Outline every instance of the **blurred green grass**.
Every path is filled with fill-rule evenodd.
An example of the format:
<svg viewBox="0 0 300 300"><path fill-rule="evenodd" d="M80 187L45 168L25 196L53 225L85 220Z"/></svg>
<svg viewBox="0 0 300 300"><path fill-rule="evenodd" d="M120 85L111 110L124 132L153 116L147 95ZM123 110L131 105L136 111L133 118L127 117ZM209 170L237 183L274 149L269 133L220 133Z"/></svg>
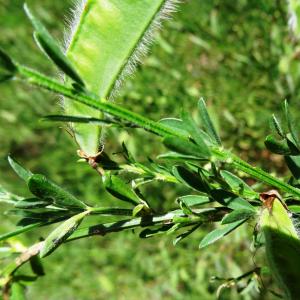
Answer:
<svg viewBox="0 0 300 300"><path fill-rule="evenodd" d="M291 40L287 25L286 1L267 0L262 2L241 0L237 2L216 0L208 1L189 0L183 4L173 20L168 22L154 44L150 55L132 78L127 81L116 102L157 120L167 116L178 116L183 108L192 111L196 118L196 102L201 95L206 99L226 145L233 147L235 152L247 157L251 161L268 167L281 166L276 160L270 160L264 150L263 139L268 129L268 119L272 112L280 112L282 99L288 99L297 118L299 114L299 81L297 61L286 63L295 46ZM198 245L206 230L195 233L177 247L173 247L171 237L161 239L141 240L131 232L117 234L105 237L93 238L66 245L45 260L47 276L40 279L29 288L29 299L127 299L215 299L217 284L209 282L210 276L230 277L240 275L253 267L253 261L249 258L250 230L241 230L219 243L199 252ZM103 191L99 178L86 166L77 163L76 149L69 136L56 124L40 123L39 118L45 114L60 113L59 100L56 96L38 91L15 82L1 86L0 125L0 183L15 193L26 193L24 186L10 170L5 157L10 153L33 171L45 174L80 197L94 203L112 201ZM32 29L23 12L21 0L0 0L1 46L18 60L53 75L58 74L39 52L32 39ZM69 13L72 1L27 0L56 37L63 41L64 16ZM107 135L107 149L119 149L123 140L136 156L144 160L147 155L154 158L161 148L152 149L153 137L139 133L110 131ZM151 189L152 200L158 206L168 208L175 200L175 191L169 187L156 186ZM268 296L239 296L232 290L227 290L221 299L273 299ZM47 232L41 232L26 235L20 239L28 245ZM13 227L13 223L5 218L0 228L3 233Z"/></svg>

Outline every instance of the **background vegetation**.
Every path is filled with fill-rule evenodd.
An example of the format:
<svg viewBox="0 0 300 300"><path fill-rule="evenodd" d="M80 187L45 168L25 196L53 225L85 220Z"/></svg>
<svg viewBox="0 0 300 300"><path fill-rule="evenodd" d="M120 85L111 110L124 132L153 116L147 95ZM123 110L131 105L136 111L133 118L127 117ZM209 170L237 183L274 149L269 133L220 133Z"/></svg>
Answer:
<svg viewBox="0 0 300 300"><path fill-rule="evenodd" d="M150 55L134 77L129 80L116 101L135 111L144 113L155 119L179 115L182 107L193 111L200 96L206 98L226 145L234 147L234 151L269 170L279 170L284 174L281 163L277 156L271 156L264 148L263 143L271 113L280 110L283 98L289 100L295 116L299 117L299 68L297 43L289 34L286 0L264 1L239 0L236 4L228 0L199 1L191 0L183 4L173 20L167 23L164 31L159 35ZM216 290L220 282L210 280L211 276L228 277L238 276L255 267L250 249L249 232L240 230L219 243L200 251L197 246L204 233L199 230L174 248L171 238L142 240L131 232L80 241L73 245L65 245L45 261L47 277L38 280L29 291L29 299L93 299L215 299ZM1 94L0 111L0 171L0 183L12 191L25 193L24 186L8 167L6 157L9 152L28 168L44 174L82 198L92 202L104 201L108 196L103 191L99 179L87 166L75 163L77 159L75 147L66 133L55 125L38 121L41 116L60 112L59 100L54 96L11 83L0 87ZM32 29L23 12L21 0L0 0L1 46L22 62L27 62L50 74L55 73L37 50L31 37ZM71 1L30 0L30 4L55 36L63 40L64 16L70 14ZM107 132L106 147L112 147L118 153L122 140L138 158L154 157L160 150L151 148L152 138L143 134L133 139L130 133ZM171 207L176 198L171 185L157 186L152 187L150 201L157 207ZM222 299L241 299L233 289L222 294ZM246 299L273 299L271 295L255 294L242 296ZM11 229L12 225L6 217L1 223L1 233ZM14 241L29 244L33 239L32 233ZM36 101L41 98L45 99L37 105Z"/></svg>

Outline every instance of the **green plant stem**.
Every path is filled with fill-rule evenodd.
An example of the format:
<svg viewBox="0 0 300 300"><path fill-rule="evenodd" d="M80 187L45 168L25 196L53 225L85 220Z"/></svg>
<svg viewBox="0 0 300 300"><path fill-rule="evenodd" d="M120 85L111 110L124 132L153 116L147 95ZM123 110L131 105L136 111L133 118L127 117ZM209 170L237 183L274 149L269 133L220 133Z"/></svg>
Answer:
<svg viewBox="0 0 300 300"><path fill-rule="evenodd" d="M105 235L109 233L116 232L141 227L146 227L162 225L175 225L176 223L173 219L181 217L186 217L186 215L180 210L175 210L164 215L156 216L148 216L125 220L104 224L100 224L84 228L77 229L69 238L67 241L70 241L95 235ZM196 219L191 217L190 222L187 217L187 222L192 225L196 222L204 221L209 222L215 222L220 221L227 211L222 209L214 208L209 208L205 209L195 209L192 211L200 216Z"/></svg>
<svg viewBox="0 0 300 300"><path fill-rule="evenodd" d="M113 208L94 207L93 207L91 207L90 209L89 207L90 215L101 215L118 216L132 216L132 211L131 209Z"/></svg>
<svg viewBox="0 0 300 300"><path fill-rule="evenodd" d="M21 65L17 65L19 74L25 80L29 83L59 94L89 106L113 116L130 122L137 125L162 137L171 136L176 136L183 139L187 138L177 131L158 123L117 105L109 102L103 101L93 94L76 90L63 85L63 84L36 71L28 68ZM257 167L253 167L235 155L219 147L217 148L212 148L211 151L216 158L231 164L237 169L249 175L254 178L278 189L300 198L300 190L276 178Z"/></svg>

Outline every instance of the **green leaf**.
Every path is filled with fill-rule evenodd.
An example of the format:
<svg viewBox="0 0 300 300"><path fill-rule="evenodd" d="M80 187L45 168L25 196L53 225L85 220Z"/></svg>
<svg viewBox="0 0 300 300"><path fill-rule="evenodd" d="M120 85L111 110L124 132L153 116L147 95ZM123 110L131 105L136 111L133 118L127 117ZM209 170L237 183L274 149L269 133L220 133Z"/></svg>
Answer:
<svg viewBox="0 0 300 300"><path fill-rule="evenodd" d="M243 209L256 211L255 210L255 209L249 202L242 198L230 192L220 189L216 189L211 191L211 195L214 200L225 206L234 210L239 210Z"/></svg>
<svg viewBox="0 0 300 300"><path fill-rule="evenodd" d="M22 197L20 197L7 191L0 185L0 202L5 203L11 204L15 205L16 202L22 199Z"/></svg>
<svg viewBox="0 0 300 300"><path fill-rule="evenodd" d="M190 187L198 191L200 191L206 193L208 192L210 188L209 187L205 181L196 173L191 171L184 167L180 166L173 166L172 171L173 175L181 182Z"/></svg>
<svg viewBox="0 0 300 300"><path fill-rule="evenodd" d="M10 57L0 48L0 83L10 79L14 76L17 71L17 68Z"/></svg>
<svg viewBox="0 0 300 300"><path fill-rule="evenodd" d="M258 195L259 194L254 191L253 191L251 187L247 185L244 181L235 175L228 171L224 170L223 169L220 173L223 178L225 181L230 187L233 192L235 192L239 193L239 194L247 197L256 198Z"/></svg>
<svg viewBox="0 0 300 300"><path fill-rule="evenodd" d="M186 206L191 207L201 205L203 205L211 202L211 201L208 196L194 195L187 195L185 196L180 197L176 200L179 202L183 202Z"/></svg>
<svg viewBox="0 0 300 300"><path fill-rule="evenodd" d="M191 234L201 226L203 224L199 223L201 224L197 224L190 229L177 236L173 241L173 245L175 246L180 242Z"/></svg>
<svg viewBox="0 0 300 300"><path fill-rule="evenodd" d="M287 123L288 127L288 128L293 139L293 142L296 143L296 147L299 149L300 148L300 144L298 136L298 132L296 130L294 126L292 117L290 113L288 104L287 100L285 100L284 105L284 110Z"/></svg>
<svg viewBox="0 0 300 300"><path fill-rule="evenodd" d="M103 178L103 182L105 187L108 192L117 198L123 201L131 203L135 205L137 205L141 204L141 200L136 194L122 179L117 176L107 173Z"/></svg>
<svg viewBox="0 0 300 300"><path fill-rule="evenodd" d="M145 207L145 205L143 204L138 204L138 205L134 207L132 214L133 217L137 216L140 212L142 212Z"/></svg>
<svg viewBox="0 0 300 300"><path fill-rule="evenodd" d="M285 161L294 178L297 180L299 180L300 178L300 156L285 156Z"/></svg>
<svg viewBox="0 0 300 300"><path fill-rule="evenodd" d="M15 203L14 207L20 209L31 209L42 208L47 206L51 204L52 202L53 201L49 200L48 201L37 198L27 198L29 199L25 199L19 200L19 201Z"/></svg>
<svg viewBox="0 0 300 300"><path fill-rule="evenodd" d="M276 132L281 138L285 138L285 135L280 123L274 114L272 116L272 124Z"/></svg>
<svg viewBox="0 0 300 300"><path fill-rule="evenodd" d="M222 144L219 136L218 135L216 130L212 122L208 112L207 109L206 104L203 98L201 98L198 103L201 118L206 131L215 142L219 145L221 145Z"/></svg>
<svg viewBox="0 0 300 300"><path fill-rule="evenodd" d="M28 181L33 174L28 170L27 170L24 168L22 166L9 156L8 157L8 161L10 165L18 176L23 179L23 180Z"/></svg>
<svg viewBox="0 0 300 300"><path fill-rule="evenodd" d="M186 129L186 127L182 120L174 118L165 118L160 120L159 123L163 124L163 125L168 127L181 133L181 135L186 137L187 138L189 137L189 133Z"/></svg>
<svg viewBox="0 0 300 300"><path fill-rule="evenodd" d="M41 226L46 223L44 222L36 222L36 223L21 227L16 229L16 230L0 235L0 241L2 241L12 237L16 236L20 234L31 230Z"/></svg>
<svg viewBox="0 0 300 300"><path fill-rule="evenodd" d="M43 247L40 252L40 257L43 258L49 255L61 245L78 227L86 215L89 214L89 211L85 211L72 217L64 222L53 231L52 231L46 239L44 243Z"/></svg>
<svg viewBox="0 0 300 300"><path fill-rule="evenodd" d="M182 114L182 119L186 128L191 136L199 147L202 148L208 147L207 146L205 142L205 141L211 144L212 140L211 140L210 136L209 136L199 128L193 119L187 112L183 111Z"/></svg>
<svg viewBox="0 0 300 300"><path fill-rule="evenodd" d="M157 155L157 159L171 160L182 161L186 162L187 161L198 161L203 159L195 156L187 155L180 154L175 152L168 152L163 154L162 154L158 156Z"/></svg>
<svg viewBox="0 0 300 300"><path fill-rule="evenodd" d="M149 238L154 236L163 234L170 229L171 225L164 225L154 229L152 229L148 228L142 231L139 235L140 238Z"/></svg>
<svg viewBox="0 0 300 300"><path fill-rule="evenodd" d="M265 145L268 150L274 153L282 155L290 155L291 153L291 151L287 142L286 139L282 140L276 140L274 136L272 135L268 135L265 140Z"/></svg>
<svg viewBox="0 0 300 300"><path fill-rule="evenodd" d="M43 25L32 13L27 5L28 4L24 4L24 9L33 26L35 30L34 37L37 43L40 48L48 57L51 60L55 63L58 68L80 85L85 86L83 81L75 69L72 64L65 55L58 44L52 37L47 30Z"/></svg>
<svg viewBox="0 0 300 300"><path fill-rule="evenodd" d="M227 235L237 228L245 222L245 220L240 220L233 223L226 225L222 225L218 228L212 231L204 237L200 243L199 248L203 248L217 241L223 237Z"/></svg>
<svg viewBox="0 0 300 300"><path fill-rule="evenodd" d="M11 290L11 295L9 299L12 300L26 300L25 294L26 288L25 286L18 282L14 282L12 285Z"/></svg>
<svg viewBox="0 0 300 300"><path fill-rule="evenodd" d="M87 205L68 192L49 180L45 176L38 174L34 174L36 175L32 175L28 181L28 186L31 193L37 197L48 201L49 199L53 201L57 206L65 208L86 209Z"/></svg>
<svg viewBox="0 0 300 300"><path fill-rule="evenodd" d="M45 272L43 266L39 257L40 256L35 255L30 258L30 265L33 272L35 274L38 276L44 276L45 274Z"/></svg>
<svg viewBox="0 0 300 300"><path fill-rule="evenodd" d="M174 137L170 136L171 137L166 137L163 141L164 145L171 150L182 154L190 155L201 158L202 159L209 159L211 155L211 153L208 147L204 144L202 148L189 141L178 137Z"/></svg>
<svg viewBox="0 0 300 300"><path fill-rule="evenodd" d="M228 224L233 223L237 221L249 219L251 217L255 215L255 212L252 210L243 209L239 210L235 210L223 217L221 224Z"/></svg>

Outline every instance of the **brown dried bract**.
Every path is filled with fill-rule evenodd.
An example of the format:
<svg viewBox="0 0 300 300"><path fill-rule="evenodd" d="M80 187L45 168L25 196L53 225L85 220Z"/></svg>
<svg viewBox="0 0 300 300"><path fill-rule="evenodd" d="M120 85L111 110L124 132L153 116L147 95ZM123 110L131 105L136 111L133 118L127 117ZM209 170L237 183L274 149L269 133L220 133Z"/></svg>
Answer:
<svg viewBox="0 0 300 300"><path fill-rule="evenodd" d="M88 156L84 151L80 150L77 151L78 156L81 158L85 159L92 168L98 171L100 175L104 175L104 171L99 165L99 161L100 157L104 150L104 146L102 145L100 150L96 155L92 156Z"/></svg>
<svg viewBox="0 0 300 300"><path fill-rule="evenodd" d="M275 199L278 199L286 209L288 209L285 203L283 202L281 197L277 190L269 190L271 191L264 192L260 194L260 199L263 203L263 206L269 210L271 212L273 205Z"/></svg>

